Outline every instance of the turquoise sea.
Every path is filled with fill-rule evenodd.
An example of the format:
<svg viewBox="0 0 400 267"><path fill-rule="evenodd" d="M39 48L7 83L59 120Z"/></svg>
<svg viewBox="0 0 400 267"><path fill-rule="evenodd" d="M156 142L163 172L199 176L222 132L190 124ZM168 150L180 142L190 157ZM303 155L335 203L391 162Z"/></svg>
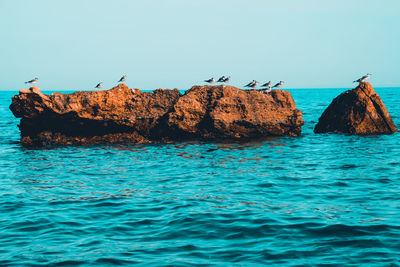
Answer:
<svg viewBox="0 0 400 267"><path fill-rule="evenodd" d="M354 136L330 134L313 134L313 128L325 108L344 89L296 89L290 90L305 120L302 137L287 137L243 143L213 143L193 142L170 144L130 145L26 149L19 144L18 120L14 118L8 107L15 92L0 92L0 266L109 266L113 265L164 266L272 266L400 266L400 134L376 136ZM400 126L400 88L376 88L398 127Z"/></svg>

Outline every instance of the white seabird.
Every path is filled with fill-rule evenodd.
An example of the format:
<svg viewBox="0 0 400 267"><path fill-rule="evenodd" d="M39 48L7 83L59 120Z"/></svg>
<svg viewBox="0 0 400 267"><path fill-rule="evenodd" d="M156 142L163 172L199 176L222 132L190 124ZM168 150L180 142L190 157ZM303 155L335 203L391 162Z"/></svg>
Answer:
<svg viewBox="0 0 400 267"><path fill-rule="evenodd" d="M215 82L214 78L210 78L212 79L205 80L205 82L212 84Z"/></svg>
<svg viewBox="0 0 400 267"><path fill-rule="evenodd" d="M283 84L285 82L281 81L280 82L276 84L271 88L276 88L280 89L280 88Z"/></svg>
<svg viewBox="0 0 400 267"><path fill-rule="evenodd" d="M261 86L262 87L266 87L270 88L272 83L270 82L272 81L270 81L266 83Z"/></svg>
<svg viewBox="0 0 400 267"><path fill-rule="evenodd" d="M258 86L259 82L255 81L252 85L253 86L249 86L252 87L254 89Z"/></svg>
<svg viewBox="0 0 400 267"><path fill-rule="evenodd" d="M253 80L251 80L253 81L244 86L245 87L252 87L255 83L257 81Z"/></svg>
<svg viewBox="0 0 400 267"><path fill-rule="evenodd" d="M222 81L225 83L229 83L231 79L231 78L229 75L228 77L224 77L226 78Z"/></svg>
<svg viewBox="0 0 400 267"><path fill-rule="evenodd" d="M367 74L357 80L353 81L353 83L356 82L362 83L366 81L366 80L370 78L371 74L369 73L367 73Z"/></svg>
<svg viewBox="0 0 400 267"><path fill-rule="evenodd" d="M125 82L127 77L126 75L123 75L118 82L120 83L121 82Z"/></svg>
<svg viewBox="0 0 400 267"><path fill-rule="evenodd" d="M31 80L30 80L24 83L27 84L33 84L37 83L38 79L39 78L35 78Z"/></svg>
<svg viewBox="0 0 400 267"><path fill-rule="evenodd" d="M262 90L261 92L264 93L268 93L272 91L271 88L272 87L267 87L267 88Z"/></svg>
<svg viewBox="0 0 400 267"><path fill-rule="evenodd" d="M217 81L218 82L224 82L225 78L225 76L220 77Z"/></svg>
<svg viewBox="0 0 400 267"><path fill-rule="evenodd" d="M101 89L103 84L103 82L98 83L95 87L97 89Z"/></svg>

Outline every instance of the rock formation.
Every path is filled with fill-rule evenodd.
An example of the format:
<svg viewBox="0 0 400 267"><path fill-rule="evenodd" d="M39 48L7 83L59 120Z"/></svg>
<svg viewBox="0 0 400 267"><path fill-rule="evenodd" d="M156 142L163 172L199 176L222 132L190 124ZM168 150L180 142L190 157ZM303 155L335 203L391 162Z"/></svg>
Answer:
<svg viewBox="0 0 400 267"><path fill-rule="evenodd" d="M54 93L50 95L44 95L38 87L32 87L28 90L21 89L19 95L14 95L10 108L14 115L22 120L19 126L21 133L21 143L26 146L69 145L79 145L121 143L163 142L196 139L204 140L254 138L270 136L298 136L301 132L301 127L304 123L301 112L295 108L295 104L289 92L279 90L275 90L267 94L256 91L246 91L230 86L194 86L183 95L178 90L158 89L152 92L143 92L138 89L129 89L126 85L122 84L109 90L103 91L87 91L68 94Z"/></svg>
<svg viewBox="0 0 400 267"><path fill-rule="evenodd" d="M315 133L327 133L327 132L365 135L384 134L390 134L398 131L380 97L374 90L370 83L366 82L360 84L355 89L349 90L336 97L324 112L319 119L319 121L314 130Z"/></svg>
<svg viewBox="0 0 400 267"><path fill-rule="evenodd" d="M181 136L209 138L255 138L265 136L298 136L301 132L301 127L304 123L301 112L295 108L295 104L289 92L280 90L274 90L270 93L266 94L253 90L248 91L229 86L195 86L188 90L176 103L172 112L169 114L167 124L169 129L173 130L177 135Z"/></svg>

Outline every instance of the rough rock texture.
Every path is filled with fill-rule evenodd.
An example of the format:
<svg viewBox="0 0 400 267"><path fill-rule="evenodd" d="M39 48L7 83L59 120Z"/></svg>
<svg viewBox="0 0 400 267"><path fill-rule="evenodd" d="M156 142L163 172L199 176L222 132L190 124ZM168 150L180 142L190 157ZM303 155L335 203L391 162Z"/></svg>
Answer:
<svg viewBox="0 0 400 267"><path fill-rule="evenodd" d="M52 95L44 95L38 87L32 87L28 90L21 89L19 95L14 95L10 108L15 116L22 119L19 126L21 133L21 143L28 146L65 145L77 145L121 143L165 142L178 140L199 139L222 139L257 138L267 136L298 136L301 132L301 127L304 123L301 112L295 108L295 104L289 92L279 90L275 90L268 94L255 91L246 91L230 86L195 86L183 95L177 90L159 89L152 92L143 92L138 89L129 89L126 85L122 84L109 90L77 92L70 94L53 93Z"/></svg>
<svg viewBox="0 0 400 267"><path fill-rule="evenodd" d="M358 87L347 91L336 97L324 112L319 119L319 121L314 130L315 133L324 133L328 132L356 134L362 135L385 134L390 134L394 132L398 132L387 110L380 97L374 90L370 83L366 82L364 83L360 83Z"/></svg>
<svg viewBox="0 0 400 267"><path fill-rule="evenodd" d="M274 90L270 93L266 94L254 90L248 91L229 86L194 86L181 97L174 106L173 110L168 117L168 127L180 136L211 138L252 138L264 136L298 136L301 132L301 127L304 123L301 111L296 109L294 101L289 92L280 90Z"/></svg>

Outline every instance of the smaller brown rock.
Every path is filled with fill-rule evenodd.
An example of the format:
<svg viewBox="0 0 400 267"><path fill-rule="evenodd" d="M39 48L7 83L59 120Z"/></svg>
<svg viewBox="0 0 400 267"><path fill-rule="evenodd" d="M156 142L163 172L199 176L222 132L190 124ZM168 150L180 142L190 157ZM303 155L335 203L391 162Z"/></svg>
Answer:
<svg viewBox="0 0 400 267"><path fill-rule="evenodd" d="M390 134L398 131L380 97L374 90L370 83L366 82L360 84L355 89L349 90L336 97L324 112L319 119L319 121L314 130L315 133L325 133L329 132L365 135L382 134Z"/></svg>

